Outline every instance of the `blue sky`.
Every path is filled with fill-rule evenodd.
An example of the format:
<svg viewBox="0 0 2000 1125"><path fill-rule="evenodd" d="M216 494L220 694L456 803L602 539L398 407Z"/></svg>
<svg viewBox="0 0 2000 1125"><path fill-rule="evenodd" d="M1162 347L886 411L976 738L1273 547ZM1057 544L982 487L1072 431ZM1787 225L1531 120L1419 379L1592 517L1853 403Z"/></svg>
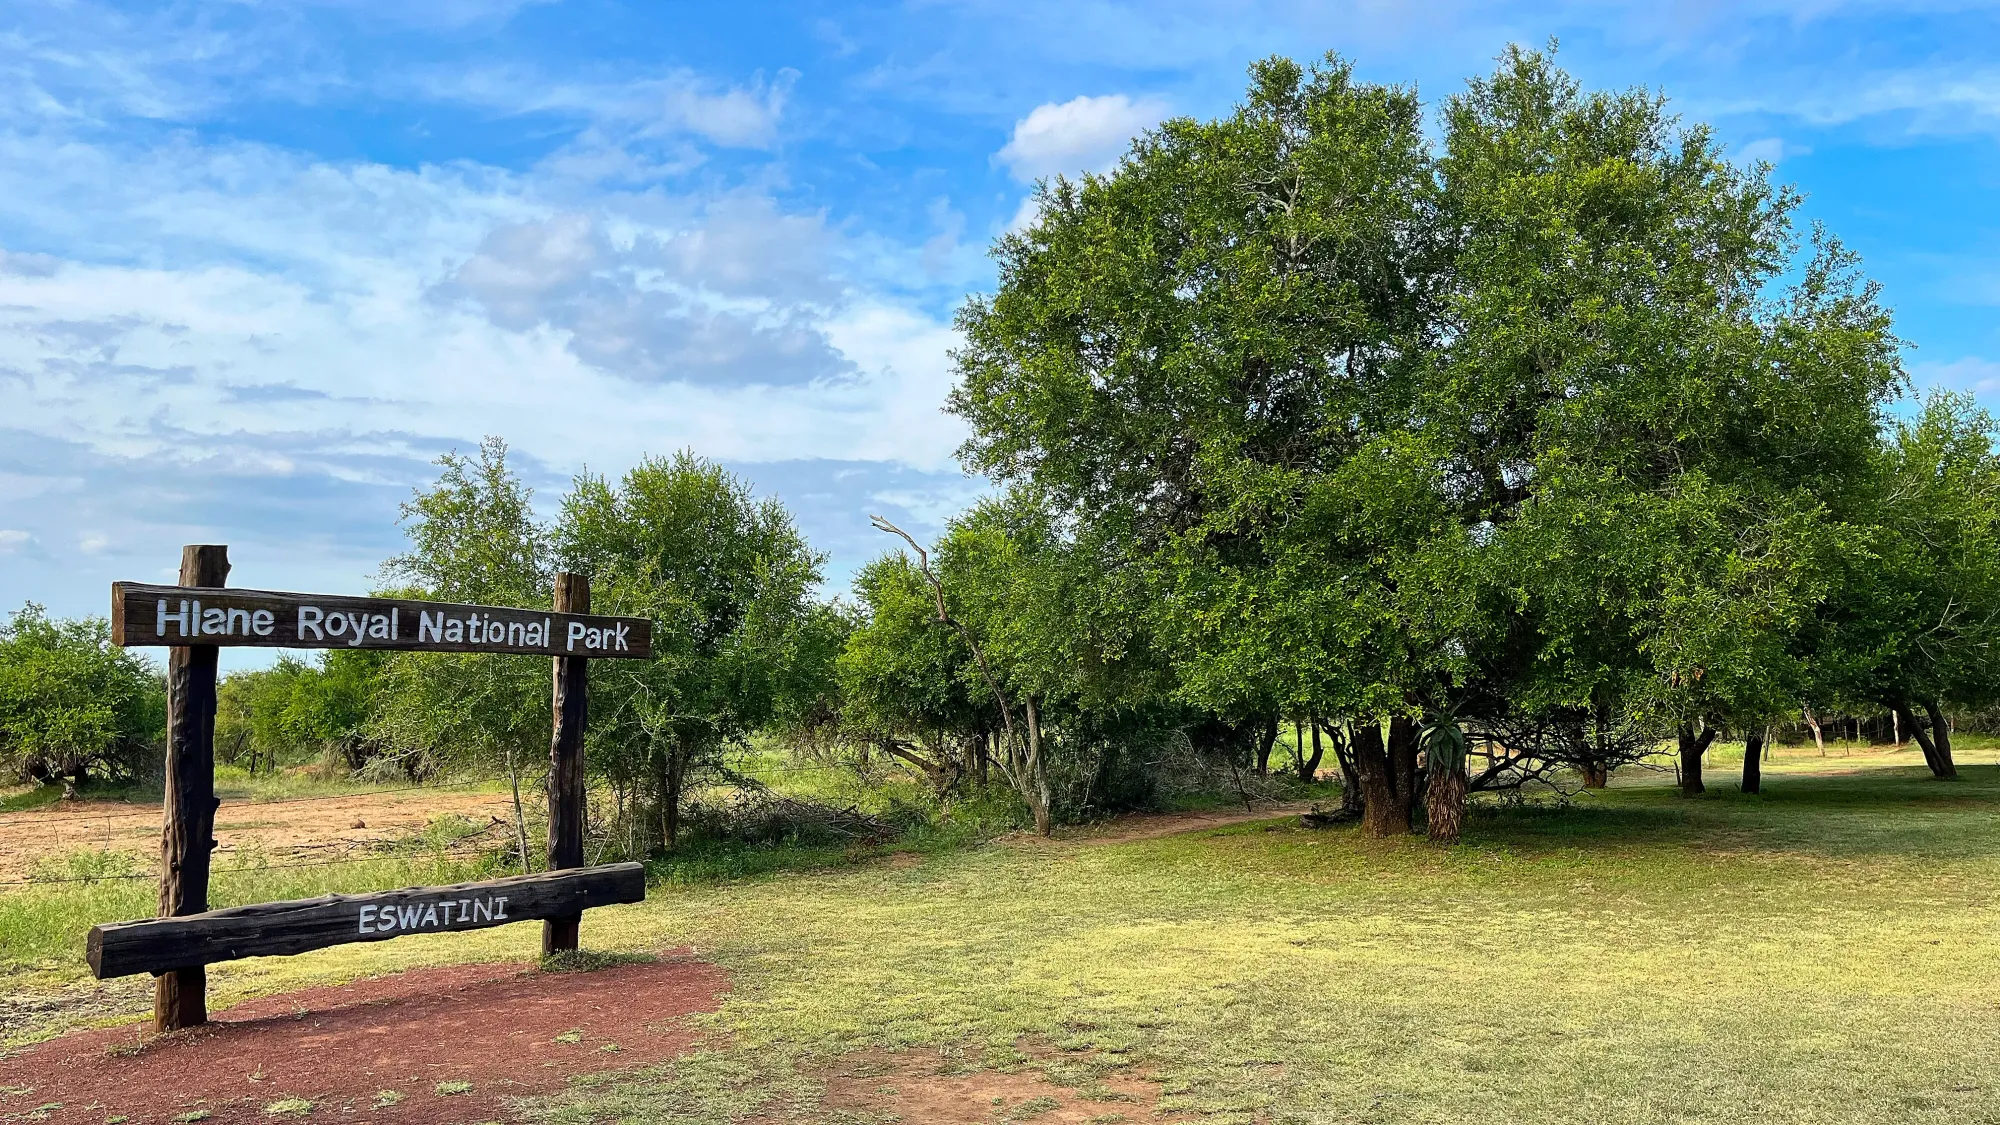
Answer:
<svg viewBox="0 0 2000 1125"><path fill-rule="evenodd" d="M12 0L0 15L0 604L36 599L63 613L103 612L110 579L170 576L182 542L229 542L237 585L357 593L400 542L395 511L442 451L501 434L546 504L580 468L616 473L646 454L693 447L784 499L831 561L833 587L885 544L866 524L874 510L928 532L980 490L954 467L960 427L943 413L953 308L993 282L984 247L1015 219L1035 177L1107 167L1134 133L1169 115L1226 113L1253 57L1343 52L1372 80L1413 83L1431 104L1483 71L1506 43L1561 40L1561 61L1590 86L1657 88L1688 118L1712 122L1737 158L1771 160L1885 285L1918 382L1972 389L2000 407L2000 2L1345 3L928 2L903 4L526 3L515 0L243 0L132 5Z"/></svg>

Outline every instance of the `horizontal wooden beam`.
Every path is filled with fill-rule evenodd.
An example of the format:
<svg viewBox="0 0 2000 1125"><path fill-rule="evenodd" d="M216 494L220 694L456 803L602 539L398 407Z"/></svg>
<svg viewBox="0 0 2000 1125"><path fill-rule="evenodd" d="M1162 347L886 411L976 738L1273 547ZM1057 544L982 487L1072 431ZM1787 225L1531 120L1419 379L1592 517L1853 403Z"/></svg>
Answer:
<svg viewBox="0 0 2000 1125"><path fill-rule="evenodd" d="M199 588L115 582L112 587L112 641L121 646L234 646L320 649L353 648L456 652L485 652L593 658L650 658L652 622L646 619L385 598L369 598L236 589Z"/></svg>
<svg viewBox="0 0 2000 1125"><path fill-rule="evenodd" d="M644 866L635 862L545 872L474 883L257 904L174 917L93 926L87 939L87 961L98 979L192 967L248 957L290 955L341 944L380 941L411 934L471 930L528 920L574 917L589 908L643 901L645 894Z"/></svg>

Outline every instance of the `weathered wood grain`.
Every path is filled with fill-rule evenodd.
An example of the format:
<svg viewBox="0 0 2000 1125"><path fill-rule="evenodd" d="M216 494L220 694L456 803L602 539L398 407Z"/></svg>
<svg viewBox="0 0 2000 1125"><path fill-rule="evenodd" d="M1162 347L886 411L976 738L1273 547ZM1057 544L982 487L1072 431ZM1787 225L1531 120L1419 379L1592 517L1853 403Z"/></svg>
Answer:
<svg viewBox="0 0 2000 1125"><path fill-rule="evenodd" d="M341 647L456 652L489 652L608 658L645 658L651 655L651 622L647 619L395 599L330 596L271 591L193 589L184 581L181 587L115 581L112 588L112 641L122 646L234 646L324 649Z"/></svg>
<svg viewBox="0 0 2000 1125"><path fill-rule="evenodd" d="M580 868L584 863L585 808L583 740L587 717L587 656L560 656L553 658L553 725L548 783L548 856L550 869ZM558 611L587 614L590 607L590 588L586 576L566 572L555 575L554 608ZM580 916L552 917L543 922L543 955L578 949Z"/></svg>
<svg viewBox="0 0 2000 1125"><path fill-rule="evenodd" d="M213 790L213 737L217 700L218 651L212 647L174 647L169 651L167 686L168 733L165 766L159 916L193 915L207 910L216 800ZM205 1024L205 970L200 960L176 961L155 982L154 1025L161 1032ZM207 589L223 587L230 568L225 545L187 545L183 550L179 579L183 586Z"/></svg>
<svg viewBox="0 0 2000 1125"><path fill-rule="evenodd" d="M249 905L179 917L98 925L89 932L85 956L95 976L102 979L259 956L291 955L342 944L387 940L408 934L472 930L527 920L575 917L592 908L644 900L644 868L636 862L530 874L482 882Z"/></svg>

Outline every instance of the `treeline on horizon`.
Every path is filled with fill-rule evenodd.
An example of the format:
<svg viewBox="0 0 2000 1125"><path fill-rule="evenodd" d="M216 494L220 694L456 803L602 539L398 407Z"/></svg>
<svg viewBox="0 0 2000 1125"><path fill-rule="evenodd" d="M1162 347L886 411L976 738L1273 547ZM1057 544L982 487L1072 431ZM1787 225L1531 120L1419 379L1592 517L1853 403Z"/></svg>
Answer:
<svg viewBox="0 0 2000 1125"><path fill-rule="evenodd" d="M1244 103L1221 120L1172 119L1138 139L1114 172L1041 184L1036 222L995 242L999 288L962 306L950 410L971 428L961 461L997 488L929 545L901 544L860 571L851 599L818 597L822 563L782 506L692 453L646 461L619 479L580 477L544 527L497 441L441 461L442 477L403 510L411 548L384 568L399 591L457 601L546 606L557 569L590 576L594 610L655 619L655 658L593 664L588 763L654 844L672 845L691 785L729 773L725 750L768 732L804 756L888 755L920 771L942 795L997 782L1045 832L1054 820L1147 802L1178 753L1259 767L1287 724L1312 732L1296 768L1340 774L1343 809L1370 833L1457 837L1468 793L1540 782L1592 785L1671 742L1685 793L1702 792L1704 755L1717 737L1744 738L1753 764L1768 729L1819 715L1890 715L1939 779L1955 776L1947 715L1988 711L2000 685L2000 479L1995 420L1963 394L1913 395L1880 291L1831 231L1799 228L1800 193L1727 158L1707 128L1682 123L1649 91L1586 92L1545 54L1510 48L1493 71L1437 106L1433 141L1414 90L1359 82L1345 60L1257 62ZM229 678L219 731L250 755L314 745L419 771L477 760L519 771L547 755L548 670L515 657L346 651ZM23 732L20 689L0 686L0 738L9 763L61 736ZM18 616L4 647L50 622ZM25 662L0 656L0 685Z"/></svg>

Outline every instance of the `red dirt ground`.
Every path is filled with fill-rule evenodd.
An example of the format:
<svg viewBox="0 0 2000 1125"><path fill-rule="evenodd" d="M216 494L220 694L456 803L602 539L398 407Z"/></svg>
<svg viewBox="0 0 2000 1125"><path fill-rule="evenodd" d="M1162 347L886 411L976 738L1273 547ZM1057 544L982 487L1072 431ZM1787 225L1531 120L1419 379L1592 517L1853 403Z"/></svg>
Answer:
<svg viewBox="0 0 2000 1125"><path fill-rule="evenodd" d="M223 1123L284 1120L265 1108L290 1097L314 1102L308 1118L456 1125L508 1117L504 1099L558 1089L570 1075L644 1065L684 1052L697 1036L684 1016L713 1009L730 984L721 969L698 961L669 959L574 973L546 973L521 965L469 965L421 970L264 998L222 1012L206 1027L144 1043L137 1025L72 1034L0 1059L0 1119L101 1125L122 1115L133 1125L195 1120ZM441 1095L439 1084L470 1081L468 1092Z"/></svg>

